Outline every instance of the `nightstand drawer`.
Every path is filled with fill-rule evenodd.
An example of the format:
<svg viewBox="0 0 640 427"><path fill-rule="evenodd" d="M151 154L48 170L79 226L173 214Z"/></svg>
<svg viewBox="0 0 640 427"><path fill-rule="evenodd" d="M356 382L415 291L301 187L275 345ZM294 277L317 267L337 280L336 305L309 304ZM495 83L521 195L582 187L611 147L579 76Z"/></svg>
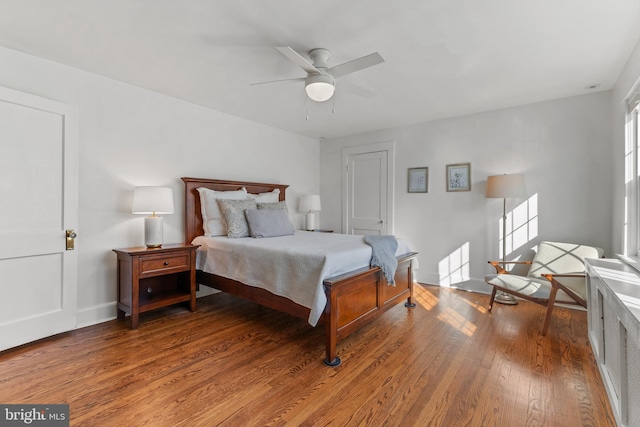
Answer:
<svg viewBox="0 0 640 427"><path fill-rule="evenodd" d="M190 253L181 255L168 257L154 258L142 258L140 262L140 276L150 276L158 274L165 274L170 271L173 272L186 271L190 269Z"/></svg>

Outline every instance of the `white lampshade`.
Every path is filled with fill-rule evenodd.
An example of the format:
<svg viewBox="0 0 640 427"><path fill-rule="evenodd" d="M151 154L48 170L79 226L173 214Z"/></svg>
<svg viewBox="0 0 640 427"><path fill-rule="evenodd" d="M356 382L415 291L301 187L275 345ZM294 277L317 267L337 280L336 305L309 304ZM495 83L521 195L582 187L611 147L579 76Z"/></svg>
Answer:
<svg viewBox="0 0 640 427"><path fill-rule="evenodd" d="M174 209L172 188L160 187L136 187L134 193L132 207L132 213L137 214L152 214L145 218L145 245L150 248L157 248L162 246L163 240L163 218L155 214L172 214Z"/></svg>
<svg viewBox="0 0 640 427"><path fill-rule="evenodd" d="M308 212L315 211L320 211L321 209L320 195L305 195L300 198L299 210Z"/></svg>
<svg viewBox="0 0 640 427"><path fill-rule="evenodd" d="M174 210L173 192L171 188L161 187L137 187L134 191L132 209L132 213L137 214L172 214Z"/></svg>
<svg viewBox="0 0 640 427"><path fill-rule="evenodd" d="M310 99L318 102L322 102L328 100L333 96L335 89L333 78L325 75L314 75L307 78L305 84L305 90Z"/></svg>
<svg viewBox="0 0 640 427"><path fill-rule="evenodd" d="M486 198L516 198L523 197L527 194L525 193L524 178L522 174L513 174L511 175L505 175L489 176L487 179Z"/></svg>

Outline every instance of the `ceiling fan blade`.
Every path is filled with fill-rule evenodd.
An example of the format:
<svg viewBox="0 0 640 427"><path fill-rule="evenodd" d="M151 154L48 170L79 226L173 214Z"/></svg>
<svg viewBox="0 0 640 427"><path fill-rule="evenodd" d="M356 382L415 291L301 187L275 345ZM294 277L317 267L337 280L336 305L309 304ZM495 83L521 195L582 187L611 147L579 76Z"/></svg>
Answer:
<svg viewBox="0 0 640 427"><path fill-rule="evenodd" d="M376 97L376 93L372 91L361 86L356 85L348 83L343 83L341 82L339 86L341 90L343 89L358 96L368 99L372 99Z"/></svg>
<svg viewBox="0 0 640 427"><path fill-rule="evenodd" d="M320 73L320 71L312 64L290 47L277 47L276 49L293 62L299 66L308 73Z"/></svg>
<svg viewBox="0 0 640 427"><path fill-rule="evenodd" d="M267 81L264 82L250 83L250 86L257 85L267 84L272 83L291 82L296 81L303 81L307 78L302 77L304 78L293 78L277 80Z"/></svg>
<svg viewBox="0 0 640 427"><path fill-rule="evenodd" d="M328 71L336 78L370 67L384 62L384 60L378 52L372 54L341 64L331 68Z"/></svg>

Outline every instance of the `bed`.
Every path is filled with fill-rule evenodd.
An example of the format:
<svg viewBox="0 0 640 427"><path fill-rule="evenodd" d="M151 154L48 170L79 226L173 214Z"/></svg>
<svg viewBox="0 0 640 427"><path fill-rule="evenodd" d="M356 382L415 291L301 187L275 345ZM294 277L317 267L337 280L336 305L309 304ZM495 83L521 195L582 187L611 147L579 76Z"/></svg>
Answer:
<svg viewBox="0 0 640 427"><path fill-rule="evenodd" d="M398 265L395 275L395 286L389 286L379 267L365 267L329 278L323 279L322 283L326 297L319 324L324 324L326 353L324 363L329 366L337 366L342 362L337 355L337 342L369 323L387 310L404 301L406 307L414 307L413 296L413 270L417 253L408 252L397 256ZM278 200L284 201L288 185L219 180L184 177L185 193L185 242L190 243L204 234L202 210L198 188L205 188L217 191L235 191L244 187L248 193L257 194L279 191ZM281 311L308 321L312 312L310 307L297 303L288 298L258 287L253 283L245 283L199 269L195 272L197 283L226 292L276 310Z"/></svg>

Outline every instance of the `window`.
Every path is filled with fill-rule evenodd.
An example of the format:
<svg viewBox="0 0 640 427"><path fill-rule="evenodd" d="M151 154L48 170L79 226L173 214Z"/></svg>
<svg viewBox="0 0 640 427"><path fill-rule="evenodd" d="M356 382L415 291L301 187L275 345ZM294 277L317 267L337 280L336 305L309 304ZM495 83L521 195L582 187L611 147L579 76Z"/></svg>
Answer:
<svg viewBox="0 0 640 427"><path fill-rule="evenodd" d="M640 124L639 120L640 98L640 91L635 91L627 100L628 111L625 129L625 148L624 153L625 177L624 181L625 187L623 233L623 247L626 255L640 255L640 187L639 183L640 179L638 166L640 163L640 147L639 134Z"/></svg>

